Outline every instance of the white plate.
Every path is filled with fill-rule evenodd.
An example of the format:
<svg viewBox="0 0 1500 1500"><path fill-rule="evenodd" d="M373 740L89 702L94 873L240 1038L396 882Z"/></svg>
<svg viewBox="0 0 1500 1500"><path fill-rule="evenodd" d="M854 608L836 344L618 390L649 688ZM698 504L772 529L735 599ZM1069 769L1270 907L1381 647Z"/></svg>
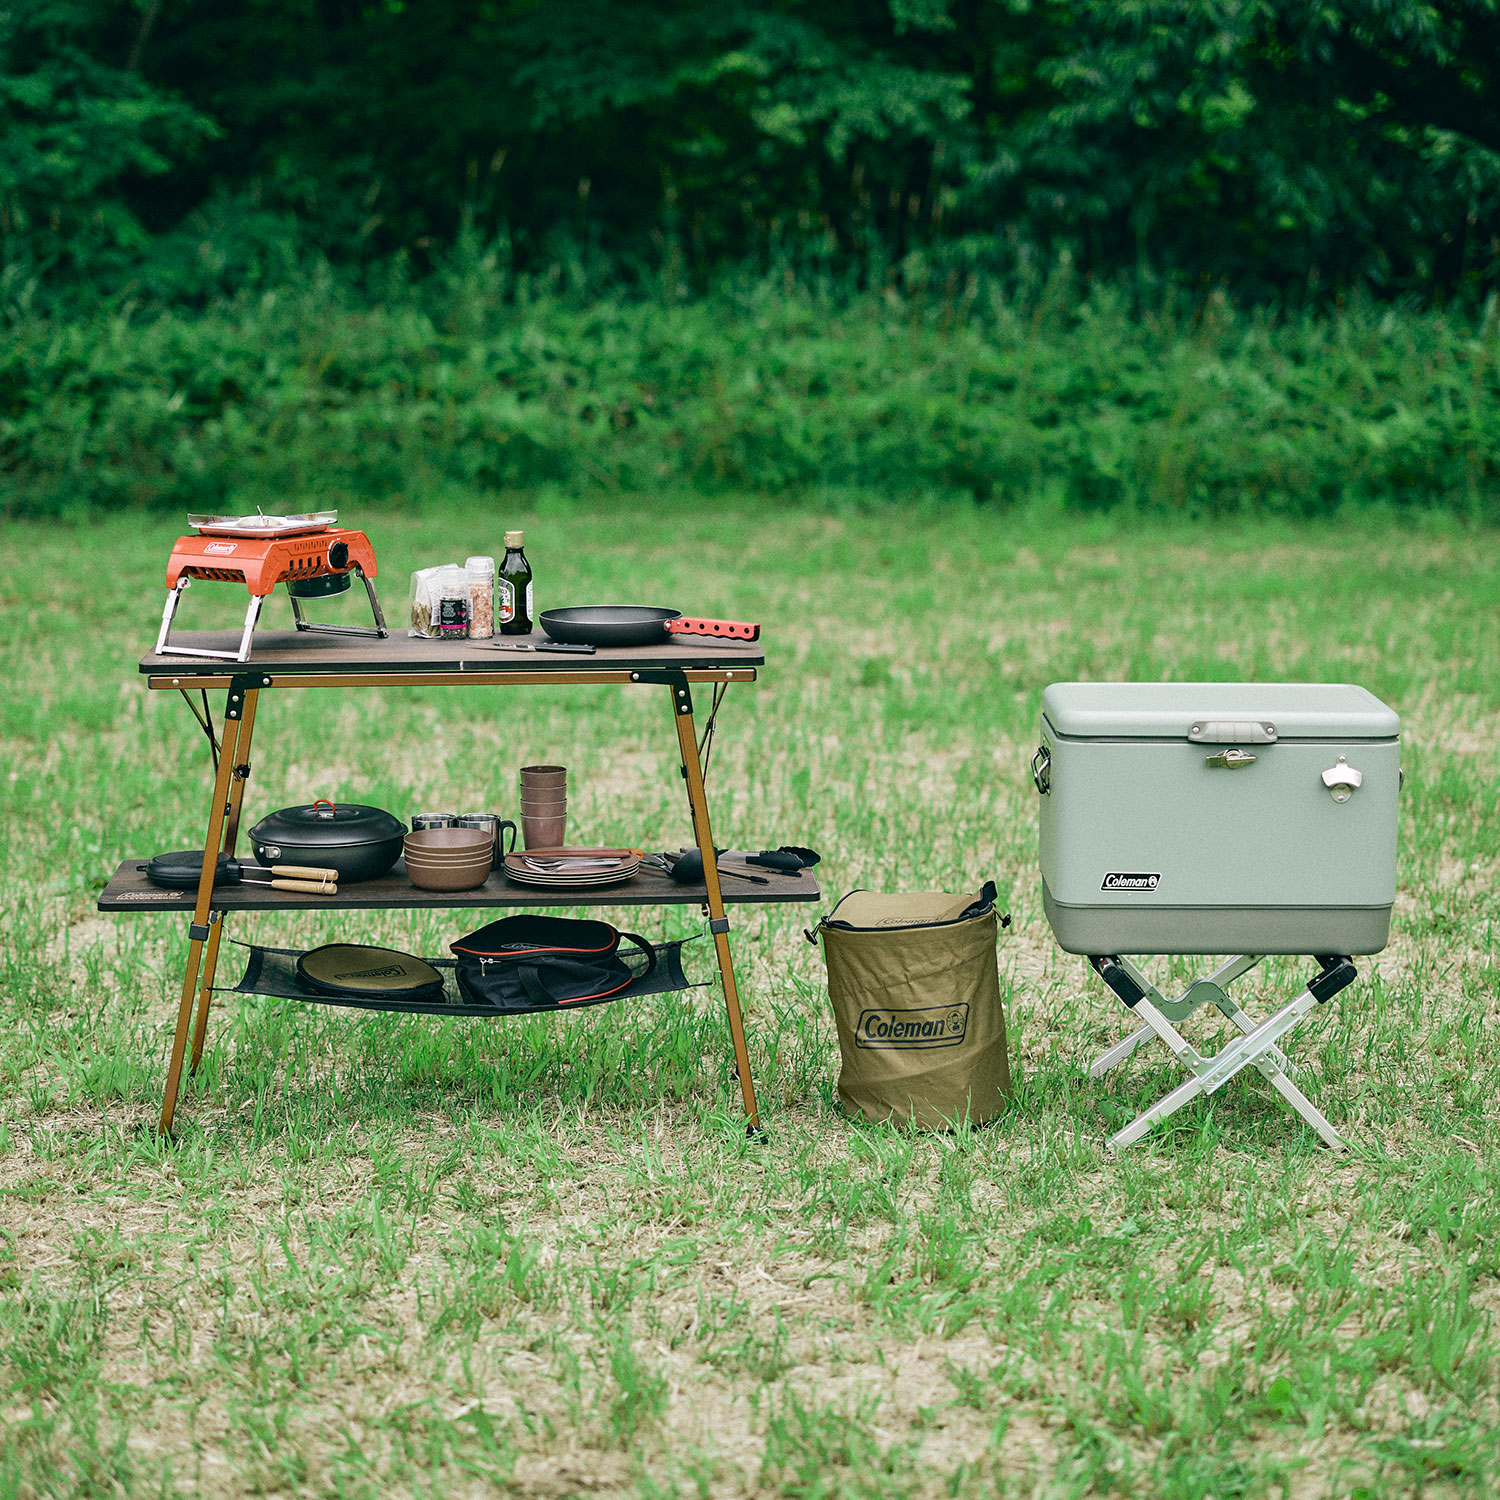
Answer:
<svg viewBox="0 0 1500 1500"><path fill-rule="evenodd" d="M534 872L520 872L506 865L504 872L507 878L515 883L542 888L559 889L584 889L623 883L633 878L638 872L638 866L626 867L613 872L582 876L551 876Z"/></svg>

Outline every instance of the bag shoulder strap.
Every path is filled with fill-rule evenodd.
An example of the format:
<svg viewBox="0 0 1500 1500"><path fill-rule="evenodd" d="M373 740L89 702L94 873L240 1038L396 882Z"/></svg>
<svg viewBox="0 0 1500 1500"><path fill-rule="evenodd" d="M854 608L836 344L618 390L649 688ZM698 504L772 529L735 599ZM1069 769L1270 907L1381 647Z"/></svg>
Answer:
<svg viewBox="0 0 1500 1500"><path fill-rule="evenodd" d="M611 983L591 994L564 998L553 994L544 977L547 960L545 955L518 955L513 969L529 999L537 1006L564 1006L614 994L651 975L657 966L658 954L654 946L638 935L621 932L620 938L636 944L646 955L647 967L640 975L628 970L623 982ZM603 964L596 961L588 966L598 967L601 979L604 975ZM615 954L610 957L622 963ZM576 968L586 966L574 963Z"/></svg>

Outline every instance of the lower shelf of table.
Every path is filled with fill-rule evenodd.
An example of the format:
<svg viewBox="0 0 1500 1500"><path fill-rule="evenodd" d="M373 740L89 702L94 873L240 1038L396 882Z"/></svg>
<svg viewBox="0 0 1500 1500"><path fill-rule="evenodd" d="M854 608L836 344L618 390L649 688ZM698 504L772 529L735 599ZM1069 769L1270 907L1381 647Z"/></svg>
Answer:
<svg viewBox="0 0 1500 1500"><path fill-rule="evenodd" d="M482 887L462 892L431 892L413 887L400 862L381 879L345 884L333 898L286 893L265 886L223 885L214 888L213 907L219 911L379 909L533 908L599 906L700 905L708 899L704 885L679 885L660 872L643 869L627 883L593 890L550 890L518 886L494 872ZM146 879L143 857L122 862L97 899L100 912L193 911L195 891L162 889ZM808 870L797 876L762 869L765 886L724 876L721 887L726 905L816 901L822 898L819 886Z"/></svg>

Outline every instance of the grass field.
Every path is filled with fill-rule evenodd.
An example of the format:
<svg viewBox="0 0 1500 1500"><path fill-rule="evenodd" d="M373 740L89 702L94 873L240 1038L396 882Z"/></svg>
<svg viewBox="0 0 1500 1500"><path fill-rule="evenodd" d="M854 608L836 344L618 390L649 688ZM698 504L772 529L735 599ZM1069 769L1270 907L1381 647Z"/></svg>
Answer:
<svg viewBox="0 0 1500 1500"><path fill-rule="evenodd" d="M972 888L992 876L1016 922L1000 951L1019 1093L994 1127L941 1138L849 1125L833 1106L838 1059L807 907L744 912L734 933L769 1141L746 1143L713 988L563 1018L487 1023L360 1015L226 996L169 1148L153 1138L186 938L179 918L100 918L93 899L119 858L193 843L206 794L207 747L176 695L146 693L133 667L158 618L171 519L118 517L91 531L8 523L0 541L0 1496L950 1496L1335 1497L1492 1495L1500 1481L1500 1229L1495 876L1500 859L1500 572L1495 535L1343 524L1169 529L1128 521L957 511L823 515L759 502L612 501L598 507L544 497L368 515L389 612L402 615L409 567L494 547L503 526L525 525L544 604L628 597L767 622L764 680L729 692L710 781L722 843L817 846L825 888ZM1332 1159L1257 1077L1242 1078L1115 1161L1101 1138L1180 1078L1160 1047L1092 1085L1085 1066L1126 1024L1084 963L1057 952L1041 914L1028 760L1044 684L1069 677L1358 680L1400 709L1406 726L1400 891L1392 946L1292 1041L1308 1090L1356 1144ZM688 836L661 688L448 696L436 691L275 695L261 712L248 816L323 794L409 811L432 803L504 806L517 763L555 757L574 768L578 834L665 847ZM459 914L264 918L253 935L303 943L343 934L433 953L477 922ZM1253 1010L1294 989L1308 964L1274 962L1242 994ZM232 593L201 587L190 624L235 612ZM692 910L648 914L649 933L696 931Z"/></svg>

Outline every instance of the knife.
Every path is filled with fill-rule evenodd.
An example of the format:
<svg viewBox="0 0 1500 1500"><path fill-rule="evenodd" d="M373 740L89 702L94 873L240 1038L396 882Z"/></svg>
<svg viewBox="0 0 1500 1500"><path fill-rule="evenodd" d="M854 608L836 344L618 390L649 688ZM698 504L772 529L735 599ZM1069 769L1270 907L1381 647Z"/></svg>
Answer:
<svg viewBox="0 0 1500 1500"><path fill-rule="evenodd" d="M529 643L490 642L481 644L481 649L507 650L529 652L546 652L562 654L595 654L597 648L591 644L573 644L553 642Z"/></svg>

